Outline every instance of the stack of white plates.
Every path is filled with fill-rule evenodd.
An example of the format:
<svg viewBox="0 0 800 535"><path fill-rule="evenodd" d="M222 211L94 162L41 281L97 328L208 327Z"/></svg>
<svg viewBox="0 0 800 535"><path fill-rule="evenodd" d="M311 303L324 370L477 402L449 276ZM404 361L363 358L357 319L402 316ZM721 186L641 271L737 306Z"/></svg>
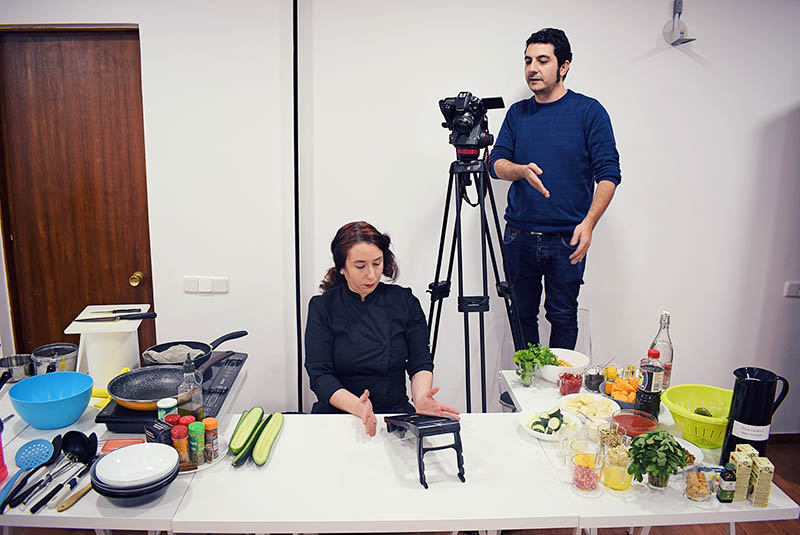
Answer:
<svg viewBox="0 0 800 535"><path fill-rule="evenodd" d="M158 443L143 443L127 446L110 452L99 459L93 466L90 472L93 489L100 494L114 500L124 501L146 497L151 498L161 494L178 475L179 459L177 451L171 446Z"/></svg>

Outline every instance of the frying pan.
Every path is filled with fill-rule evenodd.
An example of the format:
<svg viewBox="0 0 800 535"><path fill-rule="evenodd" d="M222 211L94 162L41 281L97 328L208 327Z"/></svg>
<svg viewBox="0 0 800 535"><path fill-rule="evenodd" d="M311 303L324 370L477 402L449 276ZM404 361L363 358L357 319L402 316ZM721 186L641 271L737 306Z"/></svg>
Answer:
<svg viewBox="0 0 800 535"><path fill-rule="evenodd" d="M179 397L178 388L184 378L183 365L156 365L135 369L117 376L110 381L107 386L107 391L110 397L120 405L129 409L141 411L157 411L157 401L163 398L172 397L177 399L179 405L191 397L195 391L188 392ZM233 351L227 351L213 356L196 369L196 373L202 374L214 364L232 355Z"/></svg>
<svg viewBox="0 0 800 535"><path fill-rule="evenodd" d="M197 368L208 360L212 351L221 344L226 341L243 337L247 335L247 331L242 330L229 333L219 337L209 344L197 341L182 341L166 342L149 347L146 351L162 352L174 346L183 344L193 349L203 351L203 353L193 358L193 362ZM147 366L162 366L171 364L152 363L143 365Z"/></svg>

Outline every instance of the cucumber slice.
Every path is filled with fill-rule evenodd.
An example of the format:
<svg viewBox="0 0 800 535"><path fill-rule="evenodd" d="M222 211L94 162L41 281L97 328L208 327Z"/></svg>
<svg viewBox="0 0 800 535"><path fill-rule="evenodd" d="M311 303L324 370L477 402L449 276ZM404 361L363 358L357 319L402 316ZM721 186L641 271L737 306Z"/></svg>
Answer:
<svg viewBox="0 0 800 535"><path fill-rule="evenodd" d="M561 409L557 407L550 409L547 414L551 417L559 417L561 414Z"/></svg>
<svg viewBox="0 0 800 535"><path fill-rule="evenodd" d="M236 467L244 463L250 456L258 436L271 419L272 415L269 415L259 422L254 432L252 433L247 442L234 459L231 464Z"/></svg>
<svg viewBox="0 0 800 535"><path fill-rule="evenodd" d="M534 431L545 433L545 427L540 423L536 423L530 428Z"/></svg>
<svg viewBox="0 0 800 535"><path fill-rule="evenodd" d="M548 427L545 432L547 435L551 435L554 434L554 430Z"/></svg>
<svg viewBox="0 0 800 535"><path fill-rule="evenodd" d="M265 426L257 438L252 454L255 464L260 466L266 463L269 457L273 445L282 427L284 420L284 416L279 412L274 412L271 416L268 425Z"/></svg>
<svg viewBox="0 0 800 535"><path fill-rule="evenodd" d="M550 415L550 413L546 411L539 413L540 420L541 419L549 419Z"/></svg>
<svg viewBox="0 0 800 535"><path fill-rule="evenodd" d="M261 407L256 406L249 410L245 416L240 421L231 439L229 449L234 454L239 454L242 450L249 439L254 433L264 413Z"/></svg>
<svg viewBox="0 0 800 535"><path fill-rule="evenodd" d="M556 417L553 417L549 419L547 427L554 432L559 430L562 424L562 420Z"/></svg>

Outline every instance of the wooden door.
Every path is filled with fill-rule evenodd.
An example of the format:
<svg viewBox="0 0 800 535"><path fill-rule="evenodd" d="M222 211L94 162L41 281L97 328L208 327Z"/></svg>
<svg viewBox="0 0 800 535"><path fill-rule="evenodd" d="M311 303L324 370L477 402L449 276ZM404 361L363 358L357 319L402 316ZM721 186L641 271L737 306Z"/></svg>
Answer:
<svg viewBox="0 0 800 535"><path fill-rule="evenodd" d="M0 31L0 206L16 351L27 354L40 345L56 341L77 341L77 336L63 335L64 328L87 304L152 303L152 287L145 165L140 56L138 31ZM154 321L144 320L140 329L140 346L144 348L155 343ZM129 285L129 277L138 270L147 276L137 288Z"/></svg>

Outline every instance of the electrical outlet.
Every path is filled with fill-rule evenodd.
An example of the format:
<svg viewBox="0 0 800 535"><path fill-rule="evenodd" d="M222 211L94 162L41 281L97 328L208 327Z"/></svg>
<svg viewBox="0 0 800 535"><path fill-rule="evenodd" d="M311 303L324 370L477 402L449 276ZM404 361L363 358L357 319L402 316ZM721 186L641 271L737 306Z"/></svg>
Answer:
<svg viewBox="0 0 800 535"><path fill-rule="evenodd" d="M784 297L800 297L800 282L796 281L786 281L784 287Z"/></svg>

